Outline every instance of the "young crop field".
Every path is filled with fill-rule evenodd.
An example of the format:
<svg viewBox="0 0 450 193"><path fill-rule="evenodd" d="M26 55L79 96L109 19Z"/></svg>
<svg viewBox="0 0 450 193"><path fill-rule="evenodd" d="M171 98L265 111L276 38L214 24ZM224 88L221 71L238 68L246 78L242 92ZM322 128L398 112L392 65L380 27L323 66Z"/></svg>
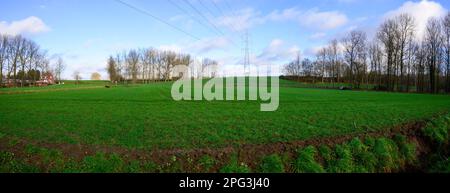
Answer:
<svg viewBox="0 0 450 193"><path fill-rule="evenodd" d="M450 97L445 95L410 94L361 91L347 91L299 88L296 82L280 80L280 102L278 110L273 112L259 112L261 101L174 101L170 95L172 82L154 83L146 85L121 86L106 88L98 83L86 83L78 86L70 85L67 90L49 89L44 92L28 92L34 89L16 89L14 93L0 93L0 138L6 151L18 144L24 146L26 152L33 152L34 145L39 144L57 151L67 150L67 147L95 147L93 154L100 153L104 150L115 153L127 151L150 152L186 152L205 149L209 152L248 145L266 145L313 140L317 140L319 146L322 139L341 138L347 136L357 136L375 132L382 133L396 127L444 114L450 110Z"/></svg>
<svg viewBox="0 0 450 193"><path fill-rule="evenodd" d="M375 92L361 92L283 87L283 83L288 85L293 83L281 82L279 110L273 112L259 112L259 101L216 101L212 102L200 101L189 101L177 102L172 99L170 93L171 83L159 83L141 86L92 89L6 95L0 95L0 128L2 134L33 140L45 141L51 143L90 144L96 145L117 146L136 149L221 147L238 144L258 144L293 141L358 133L380 130L413 121L426 118L450 110L450 97L441 95L406 94Z"/></svg>
<svg viewBox="0 0 450 193"><path fill-rule="evenodd" d="M150 160L154 167L150 170L141 169L136 171L159 172L194 171L248 172L247 165L240 166L238 160L244 160L252 167L260 168L259 164L283 160L278 155L287 155L279 144L315 145L318 149L322 144L334 145L348 142L356 136L370 137L370 133L382 136L391 136L382 133L392 133L391 129L407 127L411 124L429 120L436 116L445 115L450 109L450 97L445 95L410 94L364 91L349 91L301 88L297 82L280 80L280 102L278 110L273 112L259 112L261 101L174 101L170 94L172 82L153 83L145 85L125 85L106 88L102 82L84 82L78 85L68 84L51 87L42 92L42 88L33 88L14 89L14 93L0 93L0 147L3 147L1 158L6 171L13 171L18 167L16 162L6 162L14 157L10 150L27 162L33 162L33 155L40 157L38 163L48 163L44 170L19 167L19 172L28 171L55 171L48 168L60 162L73 165L88 165L83 169L61 169L56 171L73 172L81 171L102 172L130 172L121 166L113 166L117 161L127 166L145 157L145 165ZM180 169L171 169L178 160L181 155L186 163L196 166ZM197 170L205 165L216 165L214 170ZM325 169L313 170L306 168L306 172L323 172ZM169 169L165 168L154 169L159 165L170 165ZM313 156L317 149L305 149ZM295 164L287 171L296 173ZM240 155L236 156L235 148L241 149ZM69 159L62 155L68 153ZM336 168L329 171L339 172ZM72 159L79 160L75 164Z"/></svg>
<svg viewBox="0 0 450 193"><path fill-rule="evenodd" d="M160 0L148 1L126 0L93 1L3 0L0 7L0 172L2 185L11 185L11 189L43 187L47 190L58 185L83 190L94 187L130 190L134 188L148 190L161 189L176 192L281 192L303 190L307 185L316 190L325 188L350 190L349 182L366 187L385 189L394 186L430 189L446 183L445 178L416 175L405 180L405 173L450 173L450 0L408 0L386 1L330 0L237 1L227 0ZM364 173L378 179L368 179L351 173ZM33 176L29 182L15 178L20 176ZM80 176L80 183L63 177Z"/></svg>

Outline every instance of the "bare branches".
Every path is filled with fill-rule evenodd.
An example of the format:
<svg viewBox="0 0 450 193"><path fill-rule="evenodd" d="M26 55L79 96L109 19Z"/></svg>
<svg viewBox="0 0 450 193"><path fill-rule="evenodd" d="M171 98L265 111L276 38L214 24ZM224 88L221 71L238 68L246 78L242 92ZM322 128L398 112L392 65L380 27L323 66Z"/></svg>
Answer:
<svg viewBox="0 0 450 193"><path fill-rule="evenodd" d="M37 80L39 80L42 74L50 71L46 62L46 52L44 51L34 42L21 36L15 36L1 35L0 33L0 87L5 86L11 87L14 86L22 86L35 85Z"/></svg>
<svg viewBox="0 0 450 193"><path fill-rule="evenodd" d="M328 81L332 83L336 82L349 83L356 88L363 84L370 88L381 90L407 92L414 91L437 93L444 91L450 93L450 12L444 19L433 18L429 19L424 37L417 37L415 21L411 15L402 14L383 22L380 26L374 39L369 42L364 31L351 31L339 42L334 40L317 52L315 61L311 62L312 67L306 68L302 66L301 73L296 72L294 68L297 63L294 61L286 65L284 69L285 74L291 76L299 76L297 79L311 80L314 82L315 78L321 78L323 82Z"/></svg>
<svg viewBox="0 0 450 193"><path fill-rule="evenodd" d="M174 71L176 65L182 65L194 68L192 58L189 54L183 54L170 51L157 50L152 48L148 49L131 50L121 54L117 54L116 57L110 56L107 63L107 71L112 82L128 82L129 79L134 83L148 83L152 81L167 81L179 78L184 75L183 72ZM217 67L217 62L213 60L203 60L205 68L200 68L201 71L208 70L208 76L216 76ZM195 74L191 69L191 75ZM201 72L201 76L203 76L203 72Z"/></svg>

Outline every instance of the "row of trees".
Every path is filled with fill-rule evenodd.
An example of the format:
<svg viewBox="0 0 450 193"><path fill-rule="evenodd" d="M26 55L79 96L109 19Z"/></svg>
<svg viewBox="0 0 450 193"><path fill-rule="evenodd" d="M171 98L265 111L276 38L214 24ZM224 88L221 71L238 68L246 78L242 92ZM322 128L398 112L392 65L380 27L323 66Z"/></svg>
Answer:
<svg viewBox="0 0 450 193"><path fill-rule="evenodd" d="M178 53L171 51L165 51L149 48L150 49L129 50L109 57L107 64L107 71L111 81L118 83L118 82L127 83L130 81L133 83L141 82L142 83L148 83L154 81L166 81L183 76L182 72L175 72L174 70L177 65L181 65L188 66L190 73L184 76L197 77L203 76L205 71L209 72L209 76L216 76L214 71L206 67L213 66L217 66L217 62L210 59L204 59L200 68L195 66L191 55Z"/></svg>
<svg viewBox="0 0 450 193"><path fill-rule="evenodd" d="M46 51L41 49L35 42L21 36L0 35L0 85L8 84L15 86L24 86L28 84L33 85L39 80L44 73L55 73L58 80L60 79L65 66L63 60L60 58L56 61L54 69L50 67L50 60L47 55Z"/></svg>
<svg viewBox="0 0 450 193"><path fill-rule="evenodd" d="M409 91L437 93L442 91L450 92L450 13L442 19L434 18L429 19L423 37L419 36L413 17L407 14L402 14L392 19L388 19L381 24L374 39L368 40L366 33L358 30L352 31L340 40L333 40L325 47L319 50L314 61L306 58L302 60L298 57L284 67L285 74L299 78L312 77L313 81L318 81L334 83L339 82L349 83L356 88L372 85L376 89L392 91L409 92Z"/></svg>

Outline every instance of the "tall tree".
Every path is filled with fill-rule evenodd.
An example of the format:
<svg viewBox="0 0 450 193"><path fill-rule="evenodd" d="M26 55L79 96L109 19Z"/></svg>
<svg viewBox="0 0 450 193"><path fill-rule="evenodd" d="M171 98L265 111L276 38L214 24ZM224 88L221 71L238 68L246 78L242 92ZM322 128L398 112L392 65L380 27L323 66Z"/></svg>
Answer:
<svg viewBox="0 0 450 193"><path fill-rule="evenodd" d="M66 66L63 59L61 58L63 57L58 57L57 61L56 59L55 67L54 72L55 70L56 80L59 82L61 82L62 78L61 79L61 74L62 74L66 67Z"/></svg>
<svg viewBox="0 0 450 193"><path fill-rule="evenodd" d="M386 65L387 63L386 70L386 88L391 91L393 91L394 90L393 81L395 75L393 75L395 71L394 68L394 64L396 60L396 55L397 51L396 47L397 39L398 35L397 32L398 25L396 21L392 19L388 19L382 24L378 32L378 38L383 45L384 49L384 52L386 56Z"/></svg>
<svg viewBox="0 0 450 193"><path fill-rule="evenodd" d="M80 84L79 83L82 78L79 71L75 71L73 74L73 77L76 83L76 84Z"/></svg>
<svg viewBox="0 0 450 193"><path fill-rule="evenodd" d="M372 84L379 85L375 88L380 89L381 89L382 83L382 71L383 55L381 47L378 40L374 39L369 46L369 51L370 69L370 73L372 80Z"/></svg>
<svg viewBox="0 0 450 193"><path fill-rule="evenodd" d="M136 50L130 50L126 58L128 75L131 76L132 83L137 83L139 69L140 55Z"/></svg>
<svg viewBox="0 0 450 193"><path fill-rule="evenodd" d="M365 63L365 46L367 39L366 33L362 31L355 30L350 32L344 39L343 37L342 43L344 47L344 52L345 58L349 67L349 72L350 82L353 86L360 87L360 81L358 78L363 68L362 67Z"/></svg>
<svg viewBox="0 0 450 193"><path fill-rule="evenodd" d="M330 41L328 49L328 54L331 67L331 74L333 78L332 80L334 80L335 77L336 79L336 81L339 82L341 81L341 63L340 54L339 43L337 39L334 39Z"/></svg>
<svg viewBox="0 0 450 193"><path fill-rule="evenodd" d="M111 82L116 83L117 83L118 79L118 76L116 60L111 56L110 56L108 60L107 68L107 72L109 76Z"/></svg>
<svg viewBox="0 0 450 193"><path fill-rule="evenodd" d="M443 44L444 42L444 48L445 68L445 78L446 82L445 85L445 89L447 93L450 93L450 11L445 17L443 20L443 31L444 39Z"/></svg>
<svg viewBox="0 0 450 193"><path fill-rule="evenodd" d="M399 51L398 63L400 72L399 83L401 85L405 85L405 79L404 77L406 73L405 61L407 59L405 58L406 54L409 50L408 50L410 43L414 37L415 26L415 22L413 17L411 15L407 14L402 14L398 16L397 15L396 21L397 19L397 32L398 38L397 43L397 47ZM403 86L399 86L399 91L404 91Z"/></svg>
<svg viewBox="0 0 450 193"><path fill-rule="evenodd" d="M439 20L435 18L430 18L427 24L425 39L425 46L427 54L427 64L429 79L429 91L432 93L437 93L439 90L439 78L440 62L439 64L441 53L442 39L441 24Z"/></svg>
<svg viewBox="0 0 450 193"><path fill-rule="evenodd" d="M3 84L4 73L3 72L4 66L8 60L9 54L8 55L9 43L9 36L5 35L0 35L0 88Z"/></svg>

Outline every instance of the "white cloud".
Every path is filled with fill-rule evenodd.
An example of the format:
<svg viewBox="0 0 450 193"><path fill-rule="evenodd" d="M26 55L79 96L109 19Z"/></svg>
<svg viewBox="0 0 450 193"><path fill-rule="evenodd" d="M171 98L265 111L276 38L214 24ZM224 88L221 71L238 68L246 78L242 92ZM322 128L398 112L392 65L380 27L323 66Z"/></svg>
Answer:
<svg viewBox="0 0 450 193"><path fill-rule="evenodd" d="M316 27L322 30L327 30L336 28L342 26L348 22L348 19L346 15L336 11L326 12L320 12L317 10L310 10L303 14L300 18L300 23L306 26L311 27Z"/></svg>
<svg viewBox="0 0 450 193"><path fill-rule="evenodd" d="M265 21L260 12L255 11L254 9L249 8L240 10L234 14L227 16L217 18L215 22L220 26L228 27L229 28L234 31L242 31L252 27L259 24L263 24Z"/></svg>
<svg viewBox="0 0 450 193"><path fill-rule="evenodd" d="M269 42L265 48L259 53L250 53L250 65L249 67L250 75L265 75L270 73L272 75L280 75L281 73L282 65L291 60L295 58L297 54L300 50L297 45L291 45L280 39L276 38ZM227 76L240 76L244 75L244 71L243 60L242 56L225 56L222 58L216 58L219 63L219 67L220 75Z"/></svg>
<svg viewBox="0 0 450 193"><path fill-rule="evenodd" d="M334 29L341 26L345 25L348 21L348 19L346 15L338 11L320 11L317 9L312 9L305 11L300 10L296 8L291 8L281 11L275 11L268 15L267 19L274 21L287 21L291 20L299 22L303 26L315 29L326 30Z"/></svg>
<svg viewBox="0 0 450 193"><path fill-rule="evenodd" d="M223 37L205 38L200 40L193 43L181 44L162 45L158 47L159 49L164 50L168 50L178 52L191 53L189 54L202 55L207 54L214 51L219 50L223 50L230 46L231 41L227 38L222 36Z"/></svg>
<svg viewBox="0 0 450 193"><path fill-rule="evenodd" d="M46 32L50 30L50 29L40 18L33 16L27 18L22 20L9 22L3 21L0 22L0 33L5 34L11 35L28 34L36 34Z"/></svg>
<svg viewBox="0 0 450 193"><path fill-rule="evenodd" d="M309 39L314 40L321 39L327 36L327 34L323 32L317 32L319 33L315 33L310 36Z"/></svg>
<svg viewBox="0 0 450 193"><path fill-rule="evenodd" d="M225 37L219 37L215 38L209 38L201 40L195 43L191 46L190 47L189 45L190 49L195 50L198 54L207 53L215 50L222 49L223 49L229 46L230 44L230 40Z"/></svg>
<svg viewBox="0 0 450 193"><path fill-rule="evenodd" d="M285 42L280 39L275 39L270 42L270 44L264 49L263 49L262 53L254 57L255 63L260 64L277 63L284 62L288 60L290 60L295 57L295 56L300 50L297 45L290 46L285 44Z"/></svg>
<svg viewBox="0 0 450 193"><path fill-rule="evenodd" d="M263 24L269 21L277 22L290 21L298 22L302 26L314 29L325 30L335 29L336 28L344 25L349 21L346 15L338 11L321 11L317 9L300 10L296 7L280 10L276 10L266 15L262 15L261 13L249 8L241 10L231 16L220 17L216 19L216 23L220 26L224 26L229 28L235 31L241 31L252 27L256 25Z"/></svg>
<svg viewBox="0 0 450 193"><path fill-rule="evenodd" d="M404 13L410 14L414 18L416 22L416 29L417 37L423 37L426 28L427 22L430 18L435 17L439 18L445 16L447 10L443 6L436 2L427 0L423 0L419 2L415 2L409 1L404 3L402 6L395 10L389 12L385 14L384 18L392 18L401 14Z"/></svg>

